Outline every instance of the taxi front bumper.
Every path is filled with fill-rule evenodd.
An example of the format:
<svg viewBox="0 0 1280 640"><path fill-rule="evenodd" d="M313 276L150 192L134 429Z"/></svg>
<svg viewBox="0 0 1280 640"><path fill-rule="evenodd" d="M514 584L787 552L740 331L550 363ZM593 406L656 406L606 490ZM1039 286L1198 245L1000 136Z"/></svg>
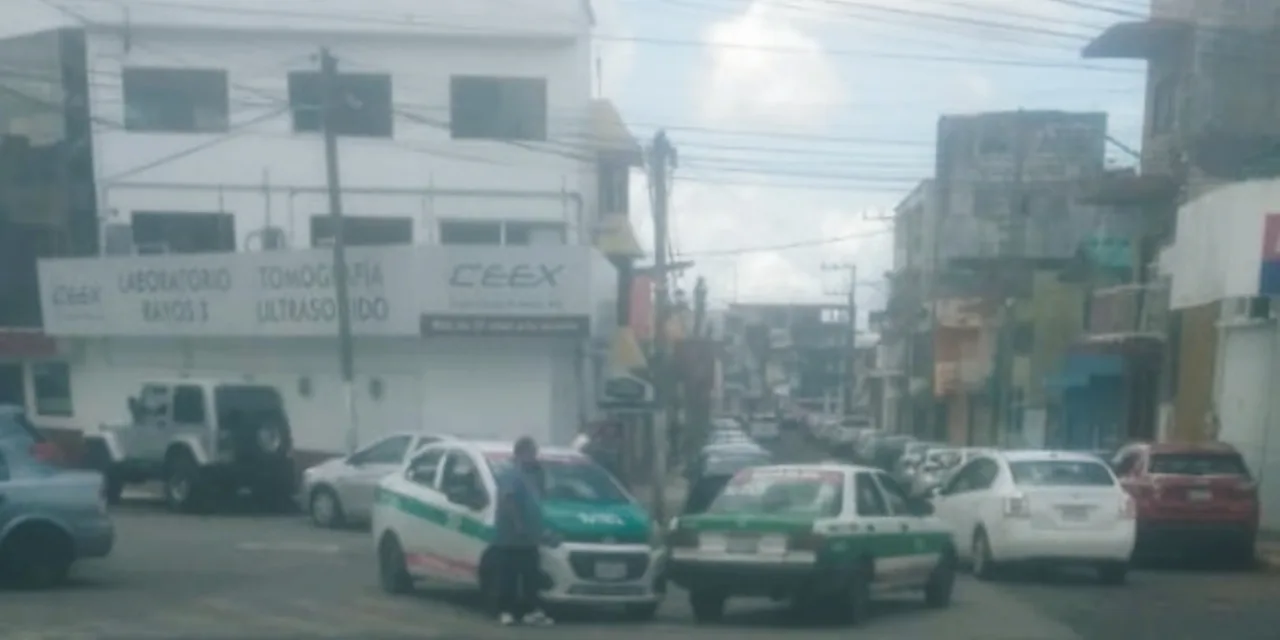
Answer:
<svg viewBox="0 0 1280 640"><path fill-rule="evenodd" d="M540 597L544 602L566 605L640 605L660 602L665 594L666 551L643 544L634 545L566 543L554 548L543 548L541 556L541 568L544 582Z"/></svg>

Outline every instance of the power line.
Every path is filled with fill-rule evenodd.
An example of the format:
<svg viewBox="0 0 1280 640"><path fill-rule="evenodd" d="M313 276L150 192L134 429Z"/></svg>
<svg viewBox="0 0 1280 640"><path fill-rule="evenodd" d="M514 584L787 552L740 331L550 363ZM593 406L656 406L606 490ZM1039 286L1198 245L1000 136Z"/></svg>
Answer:
<svg viewBox="0 0 1280 640"><path fill-rule="evenodd" d="M893 229L871 231L851 234L834 237L779 244L743 247L733 249L686 252L682 256L690 258L710 258L728 256L736 256L749 254L791 250L821 246L891 234Z"/></svg>

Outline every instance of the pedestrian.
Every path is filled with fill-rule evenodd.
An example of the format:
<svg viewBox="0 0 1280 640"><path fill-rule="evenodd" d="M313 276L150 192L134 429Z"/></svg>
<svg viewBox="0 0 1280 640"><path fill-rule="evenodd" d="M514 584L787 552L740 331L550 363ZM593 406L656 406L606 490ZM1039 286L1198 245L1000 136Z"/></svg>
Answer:
<svg viewBox="0 0 1280 640"><path fill-rule="evenodd" d="M538 447L533 439L526 436L517 440L513 449L514 462L497 477L499 492L497 505L495 541L498 575L498 611L501 625L514 625L517 621L534 625L548 625L554 623L541 609L538 602L540 546L548 532L544 532L541 505L545 485L542 470L538 461Z"/></svg>

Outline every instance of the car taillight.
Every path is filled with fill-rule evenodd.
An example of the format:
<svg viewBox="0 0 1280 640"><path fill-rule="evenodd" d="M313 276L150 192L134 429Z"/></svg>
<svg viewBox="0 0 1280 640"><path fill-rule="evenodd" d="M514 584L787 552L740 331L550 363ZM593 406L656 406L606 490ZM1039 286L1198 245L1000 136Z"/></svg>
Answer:
<svg viewBox="0 0 1280 640"><path fill-rule="evenodd" d="M1122 496L1119 508L1119 515L1121 519L1135 519L1137 510L1135 501L1128 495Z"/></svg>
<svg viewBox="0 0 1280 640"><path fill-rule="evenodd" d="M1029 499L1025 496L1014 496L1005 498L1004 505L1004 516L1007 518L1029 518L1031 514L1030 511L1030 504Z"/></svg>
<svg viewBox="0 0 1280 640"><path fill-rule="evenodd" d="M32 444L30 451L31 456L38 461L50 464L61 464L63 461L61 450L54 444L50 442L37 442Z"/></svg>

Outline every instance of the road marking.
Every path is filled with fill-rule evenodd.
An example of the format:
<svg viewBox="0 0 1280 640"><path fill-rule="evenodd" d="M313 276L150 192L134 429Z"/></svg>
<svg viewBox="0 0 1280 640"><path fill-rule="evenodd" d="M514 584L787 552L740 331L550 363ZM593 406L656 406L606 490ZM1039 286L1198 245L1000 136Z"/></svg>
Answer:
<svg viewBox="0 0 1280 640"><path fill-rule="evenodd" d="M250 541L237 544L236 549L244 551L272 552L270 551L334 554L342 553L342 546L334 544L300 543L294 542L266 542Z"/></svg>

